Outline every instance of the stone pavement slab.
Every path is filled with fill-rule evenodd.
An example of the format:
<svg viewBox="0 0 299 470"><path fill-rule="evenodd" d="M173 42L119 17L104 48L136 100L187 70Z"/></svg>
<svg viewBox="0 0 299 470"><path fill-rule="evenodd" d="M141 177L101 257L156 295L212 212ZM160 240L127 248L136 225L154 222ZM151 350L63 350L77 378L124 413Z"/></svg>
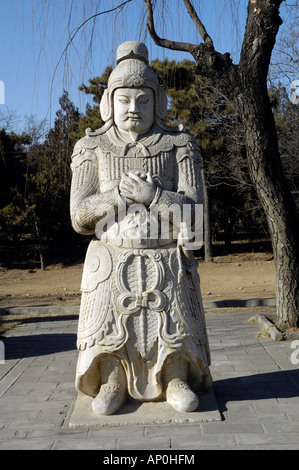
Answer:
<svg viewBox="0 0 299 470"><path fill-rule="evenodd" d="M212 359L211 372L214 380L213 389L222 421L169 423L163 424L133 424L126 426L107 425L103 427L85 426L81 428L70 427L69 423L77 396L74 386L75 371L77 362L76 339L77 319L66 319L26 323L8 332L1 338L5 347L5 363L0 365L0 450L101 450L107 453L143 451L180 452L184 451L195 452L202 449L249 450L299 450L299 365L294 362L294 350L290 341L275 342L260 335L256 324L248 321L254 312L226 313L220 311L206 316Z"/></svg>

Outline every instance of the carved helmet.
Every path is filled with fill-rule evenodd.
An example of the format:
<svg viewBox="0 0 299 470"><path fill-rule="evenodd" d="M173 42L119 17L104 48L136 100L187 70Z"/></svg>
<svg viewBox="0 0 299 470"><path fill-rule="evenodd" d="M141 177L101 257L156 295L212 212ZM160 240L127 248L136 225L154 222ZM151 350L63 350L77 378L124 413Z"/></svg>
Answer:
<svg viewBox="0 0 299 470"><path fill-rule="evenodd" d="M165 91L160 85L157 77L153 69L149 66L148 55L148 50L144 43L136 41L127 41L119 46L117 52L117 65L110 75L108 82L108 86L101 99L100 108L102 119L106 122L113 118L113 94L116 89L120 88L147 87L153 89L155 100L155 116L161 119L165 118L167 109L167 96Z"/></svg>

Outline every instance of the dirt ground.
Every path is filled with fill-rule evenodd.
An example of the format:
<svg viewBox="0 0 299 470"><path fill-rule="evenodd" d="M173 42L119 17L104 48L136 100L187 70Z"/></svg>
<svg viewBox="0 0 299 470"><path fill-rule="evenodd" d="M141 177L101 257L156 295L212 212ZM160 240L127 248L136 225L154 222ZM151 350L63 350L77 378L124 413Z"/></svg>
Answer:
<svg viewBox="0 0 299 470"><path fill-rule="evenodd" d="M258 298L275 298L275 270L273 258L269 253L253 253L251 254L240 254L216 257L212 263L199 262L199 270L203 300L253 299ZM75 266L66 267L59 265L48 266L44 271L38 270L21 270L0 268L0 308L11 307L46 305L77 305L80 301L80 285L83 265L79 264Z"/></svg>

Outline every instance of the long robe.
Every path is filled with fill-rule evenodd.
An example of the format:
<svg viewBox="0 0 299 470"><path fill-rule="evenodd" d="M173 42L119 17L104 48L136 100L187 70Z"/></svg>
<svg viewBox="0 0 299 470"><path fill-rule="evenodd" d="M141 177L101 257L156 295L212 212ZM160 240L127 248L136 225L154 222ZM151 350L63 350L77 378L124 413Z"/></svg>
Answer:
<svg viewBox="0 0 299 470"><path fill-rule="evenodd" d="M177 243L178 226L176 217L171 212L167 232L161 233L161 220L168 208L182 209L187 206L193 219L196 205L202 204L201 159L194 139L184 131L166 129L157 125L145 136L136 142L125 142L113 126L106 130L102 129L81 139L76 145L72 157L71 215L73 227L78 233L95 235L88 248L84 265L81 288L82 292L77 341L79 352L76 377L76 386L79 391L90 396L96 396L101 385L101 360L112 354L119 359L125 371L129 396L137 400L158 400L163 394L163 369L166 362L177 354L188 362L188 379L194 390L204 389L211 384L209 369L210 356L196 263L190 250L186 253ZM119 193L118 187L122 174L128 170L150 172L157 187L154 199L149 207L142 211L131 210ZM159 231L152 234L152 226Z"/></svg>

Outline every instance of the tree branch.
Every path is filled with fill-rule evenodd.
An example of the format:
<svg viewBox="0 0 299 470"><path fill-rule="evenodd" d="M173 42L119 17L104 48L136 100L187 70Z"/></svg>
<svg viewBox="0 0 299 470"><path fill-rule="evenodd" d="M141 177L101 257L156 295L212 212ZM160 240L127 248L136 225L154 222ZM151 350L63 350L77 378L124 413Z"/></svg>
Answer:
<svg viewBox="0 0 299 470"><path fill-rule="evenodd" d="M197 19L197 23L201 30L205 39L205 43L201 43L196 45L190 43L176 42L161 38L156 34L153 16L153 0L144 0L147 7L148 23L147 28L153 40L158 46L174 50L184 51L190 53L194 58L196 62L196 67L197 73L214 79L228 93L234 93L236 84L236 68L233 64L229 54L221 54L215 50L211 38L208 36L204 27L198 18L192 6L189 1L184 0L186 6L190 8L190 12L193 21Z"/></svg>
<svg viewBox="0 0 299 470"><path fill-rule="evenodd" d="M126 4L131 2L133 0L126 0L123 2L115 7L105 11L99 12L86 19L83 23L72 31L68 41L60 56L58 61L56 64L52 77L50 91L50 102L51 102L55 75L61 61L64 55L77 34L85 25L87 23L91 20L99 16L116 11L117 10L122 10ZM50 103L50 120L51 122L51 111L52 107Z"/></svg>
<svg viewBox="0 0 299 470"><path fill-rule="evenodd" d="M161 38L157 34L155 28L153 16L153 11L152 4L151 0L144 0L147 7L148 22L147 27L150 34L155 43L161 47L170 49L175 50L189 52L195 57L195 51L198 46L188 43L173 41Z"/></svg>
<svg viewBox="0 0 299 470"><path fill-rule="evenodd" d="M207 46L214 49L214 47L212 39L208 34L203 24L200 20L193 6L189 0L184 0L185 5L191 18L200 34L206 45Z"/></svg>
<svg viewBox="0 0 299 470"><path fill-rule="evenodd" d="M244 38L241 50L239 67L241 75L247 80L258 86L263 82L266 87L266 81L271 57L279 27L282 21L279 15L279 7L283 0L256 0L253 2L252 0L248 2L248 12Z"/></svg>

